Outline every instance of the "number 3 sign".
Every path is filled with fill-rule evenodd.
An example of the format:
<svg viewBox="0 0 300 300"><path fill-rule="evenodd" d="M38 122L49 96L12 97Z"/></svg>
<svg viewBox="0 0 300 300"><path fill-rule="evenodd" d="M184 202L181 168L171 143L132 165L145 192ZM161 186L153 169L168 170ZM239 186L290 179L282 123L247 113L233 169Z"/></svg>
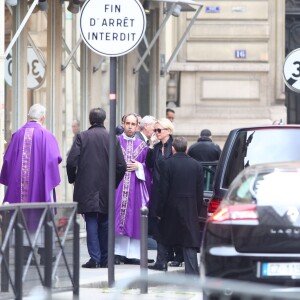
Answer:
<svg viewBox="0 0 300 300"><path fill-rule="evenodd" d="M32 47L28 47L27 50L27 88L32 89L36 89L40 87L43 83L45 78L45 67L40 61L37 55ZM12 86L12 58L11 54L8 54L8 55L5 62L5 80L8 85ZM42 53L39 54L42 55Z"/></svg>
<svg viewBox="0 0 300 300"><path fill-rule="evenodd" d="M300 48L298 48L289 53L285 60L283 72L284 81L288 88L298 93L300 93Z"/></svg>

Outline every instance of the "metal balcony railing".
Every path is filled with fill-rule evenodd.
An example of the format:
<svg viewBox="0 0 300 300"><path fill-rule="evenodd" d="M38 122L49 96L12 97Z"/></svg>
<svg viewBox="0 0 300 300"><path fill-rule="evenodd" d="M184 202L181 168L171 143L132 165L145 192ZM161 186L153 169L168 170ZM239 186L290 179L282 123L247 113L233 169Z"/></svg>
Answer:
<svg viewBox="0 0 300 300"><path fill-rule="evenodd" d="M5 299L21 299L25 296L29 296L35 289L42 288L46 290L49 294L57 292L68 291L73 291L73 295L79 295L79 225L76 220L77 204L73 203L68 204L58 203L29 203L31 204L6 205L0 206L0 222L1 226L0 239L0 300Z"/></svg>

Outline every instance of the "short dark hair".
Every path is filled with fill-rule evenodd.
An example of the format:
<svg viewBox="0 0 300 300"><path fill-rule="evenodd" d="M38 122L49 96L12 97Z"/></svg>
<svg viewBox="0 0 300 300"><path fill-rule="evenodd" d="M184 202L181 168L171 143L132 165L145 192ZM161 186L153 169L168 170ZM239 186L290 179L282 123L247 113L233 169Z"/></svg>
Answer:
<svg viewBox="0 0 300 300"><path fill-rule="evenodd" d="M176 137L173 141L172 145L176 151L177 152L186 152L188 143L186 138L184 137Z"/></svg>
<svg viewBox="0 0 300 300"><path fill-rule="evenodd" d="M212 135L210 130L208 129L203 129L200 133L200 137L210 137Z"/></svg>
<svg viewBox="0 0 300 300"><path fill-rule="evenodd" d="M169 108L166 109L166 115L169 111L170 112L175 114L175 111L173 109Z"/></svg>
<svg viewBox="0 0 300 300"><path fill-rule="evenodd" d="M103 125L104 122L106 118L106 112L101 108L94 108L90 110L89 119L91 125Z"/></svg>

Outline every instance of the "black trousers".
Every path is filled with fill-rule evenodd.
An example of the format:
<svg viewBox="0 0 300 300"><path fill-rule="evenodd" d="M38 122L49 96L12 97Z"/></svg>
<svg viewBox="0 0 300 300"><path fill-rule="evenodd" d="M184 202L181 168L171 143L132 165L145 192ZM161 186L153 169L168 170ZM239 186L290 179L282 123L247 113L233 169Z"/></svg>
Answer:
<svg viewBox="0 0 300 300"><path fill-rule="evenodd" d="M164 265L168 263L168 259L169 249L170 247L165 245L158 242L157 243L157 251L156 264L160 265Z"/></svg>
<svg viewBox="0 0 300 300"><path fill-rule="evenodd" d="M156 263L161 265L167 263L174 260L176 261L183 262L183 252L182 247L178 246L167 246L157 242L157 254ZM152 237L157 241L160 236L160 234L158 228L158 219L154 217L149 217L148 220L148 235Z"/></svg>
<svg viewBox="0 0 300 300"><path fill-rule="evenodd" d="M173 255L173 261L180 262L180 263L184 261L183 252L183 248L180 246L173 246L175 247L170 247L170 248L169 252L170 250L169 256L172 257Z"/></svg>
<svg viewBox="0 0 300 300"><path fill-rule="evenodd" d="M185 274L194 275L199 276L199 269L197 257L197 248L193 248L183 247L183 252L185 268Z"/></svg>

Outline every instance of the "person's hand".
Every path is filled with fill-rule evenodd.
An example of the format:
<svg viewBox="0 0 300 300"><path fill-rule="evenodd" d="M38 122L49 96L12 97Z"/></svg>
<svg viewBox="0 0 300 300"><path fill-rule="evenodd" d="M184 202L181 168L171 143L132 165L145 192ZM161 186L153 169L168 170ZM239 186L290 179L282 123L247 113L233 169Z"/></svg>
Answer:
<svg viewBox="0 0 300 300"><path fill-rule="evenodd" d="M137 161L133 160L131 160L131 161L127 163L127 171L131 172L134 171L138 170L139 166Z"/></svg>
<svg viewBox="0 0 300 300"><path fill-rule="evenodd" d="M153 133L149 140L150 142L150 146L148 147L153 148L155 144L159 142L159 141L155 133L153 131Z"/></svg>

